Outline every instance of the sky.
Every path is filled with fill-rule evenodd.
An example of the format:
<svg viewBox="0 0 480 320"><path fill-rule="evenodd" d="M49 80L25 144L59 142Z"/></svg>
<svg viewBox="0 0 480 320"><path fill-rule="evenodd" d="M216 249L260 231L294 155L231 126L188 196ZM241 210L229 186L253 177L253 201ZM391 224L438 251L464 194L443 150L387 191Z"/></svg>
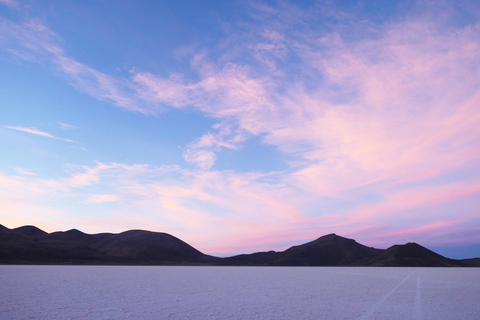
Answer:
<svg viewBox="0 0 480 320"><path fill-rule="evenodd" d="M119 1L0 0L0 224L10 228L32 224L48 232L75 228L88 233L115 232L138 229L170 233L208 254L227 255L265 250L282 250L332 232L378 249L413 241L453 258L480 257L480 25L480 4L476 1L203 1Z"/></svg>

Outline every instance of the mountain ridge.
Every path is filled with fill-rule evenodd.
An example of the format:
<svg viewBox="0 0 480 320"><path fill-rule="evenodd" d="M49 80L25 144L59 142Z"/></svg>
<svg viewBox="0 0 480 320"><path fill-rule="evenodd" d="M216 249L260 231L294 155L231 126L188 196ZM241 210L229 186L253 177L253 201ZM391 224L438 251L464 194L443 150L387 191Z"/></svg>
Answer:
<svg viewBox="0 0 480 320"><path fill-rule="evenodd" d="M34 226L24 226L12 229L0 225L0 264L61 264L98 265L208 265L231 266L375 266L461 267L480 267L480 258L457 260L444 257L416 243L408 243L401 245L394 245L386 249L379 249L363 245L352 239L347 238L331 233L300 245L293 246L283 251L266 251L221 258L205 254L178 238L167 233L138 230L130 230L119 233L110 233L88 234L76 229L48 233Z"/></svg>

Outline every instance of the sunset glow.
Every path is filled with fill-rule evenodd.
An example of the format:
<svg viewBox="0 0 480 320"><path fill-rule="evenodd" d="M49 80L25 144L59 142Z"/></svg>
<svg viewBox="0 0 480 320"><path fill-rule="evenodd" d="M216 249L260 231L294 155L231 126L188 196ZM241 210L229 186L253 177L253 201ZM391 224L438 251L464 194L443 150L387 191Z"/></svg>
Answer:
<svg viewBox="0 0 480 320"><path fill-rule="evenodd" d="M224 255L283 249L333 232L368 245L385 248L397 243L418 242L439 252L459 248L465 258L480 256L480 4L474 1L294 1L58 1L0 0L0 224L10 228L33 224L49 232L75 228L89 233L114 232L137 229L171 233L207 254Z"/></svg>

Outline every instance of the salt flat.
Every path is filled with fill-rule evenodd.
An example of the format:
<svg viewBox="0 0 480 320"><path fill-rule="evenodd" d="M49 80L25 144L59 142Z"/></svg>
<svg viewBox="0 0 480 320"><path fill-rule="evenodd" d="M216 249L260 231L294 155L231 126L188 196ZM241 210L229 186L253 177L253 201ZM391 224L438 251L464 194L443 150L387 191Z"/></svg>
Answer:
<svg viewBox="0 0 480 320"><path fill-rule="evenodd" d="M373 268L351 267L205 267L121 266L0 266L0 319L480 319L480 268Z"/></svg>

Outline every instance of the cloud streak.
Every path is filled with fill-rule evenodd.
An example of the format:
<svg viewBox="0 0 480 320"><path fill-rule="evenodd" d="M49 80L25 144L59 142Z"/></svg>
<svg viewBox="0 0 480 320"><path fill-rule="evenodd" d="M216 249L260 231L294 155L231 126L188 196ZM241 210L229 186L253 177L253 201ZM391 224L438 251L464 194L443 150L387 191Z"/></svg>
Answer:
<svg viewBox="0 0 480 320"><path fill-rule="evenodd" d="M15 130L44 137L60 140L67 142L76 142L76 141L69 139L68 139L57 137L49 133L42 131L41 131L34 127L26 127L8 126L4 126L4 128Z"/></svg>
<svg viewBox="0 0 480 320"><path fill-rule="evenodd" d="M78 129L77 128L77 127L73 125L61 122L59 122L58 125L64 130Z"/></svg>

